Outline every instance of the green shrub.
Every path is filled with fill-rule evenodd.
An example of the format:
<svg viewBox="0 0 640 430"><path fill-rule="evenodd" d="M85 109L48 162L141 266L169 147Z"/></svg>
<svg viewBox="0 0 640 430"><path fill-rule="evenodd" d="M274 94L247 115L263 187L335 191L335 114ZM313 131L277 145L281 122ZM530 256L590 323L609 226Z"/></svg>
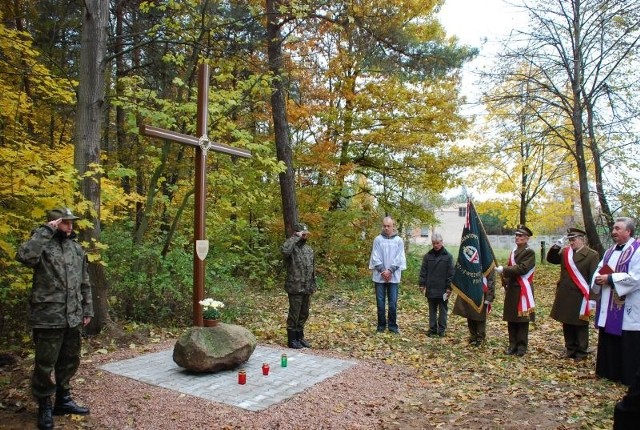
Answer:
<svg viewBox="0 0 640 430"><path fill-rule="evenodd" d="M116 229L103 232L103 241L110 246L102 257L107 265L106 271L110 289L109 296L110 316L115 320L135 321L145 323L157 323L182 324L190 319L192 298L192 278L193 262L191 254L179 248L172 249L164 259L161 254L161 247L156 244L135 246L129 238L122 240L126 235Z"/></svg>

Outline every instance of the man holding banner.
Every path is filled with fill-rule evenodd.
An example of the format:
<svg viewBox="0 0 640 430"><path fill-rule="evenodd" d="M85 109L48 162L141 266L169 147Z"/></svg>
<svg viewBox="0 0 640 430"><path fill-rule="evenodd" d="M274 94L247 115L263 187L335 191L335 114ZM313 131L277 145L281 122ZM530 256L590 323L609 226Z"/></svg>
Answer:
<svg viewBox="0 0 640 430"><path fill-rule="evenodd" d="M508 265L496 267L496 271L503 275L503 284L505 288L505 296L503 314L503 320L508 323L509 345L506 351L506 355L524 356L527 351L530 315L534 312L535 306L533 294L533 277L535 269L535 253L528 245L529 237L532 236L532 231L524 225L519 225L515 232L515 240L516 246L510 253Z"/></svg>
<svg viewBox="0 0 640 430"><path fill-rule="evenodd" d="M454 314L467 318L467 324L470 332L469 345L479 346L486 340L486 320L494 297L495 259L489 242L479 217L472 202L467 200L467 215L462 235L459 253L452 282L452 288L456 291L457 295L453 310Z"/></svg>
<svg viewBox="0 0 640 430"><path fill-rule="evenodd" d="M564 358L572 358L578 361L585 359L588 352L589 338L588 323L590 314L595 310L590 309L589 300L590 281L598 265L599 259L598 253L586 246L585 241L586 232L576 228L568 228L566 237L569 242L569 246L564 246L562 238L548 250L546 258L549 263L561 265L560 277L557 285L554 301L550 315L553 319L562 323L565 348Z"/></svg>

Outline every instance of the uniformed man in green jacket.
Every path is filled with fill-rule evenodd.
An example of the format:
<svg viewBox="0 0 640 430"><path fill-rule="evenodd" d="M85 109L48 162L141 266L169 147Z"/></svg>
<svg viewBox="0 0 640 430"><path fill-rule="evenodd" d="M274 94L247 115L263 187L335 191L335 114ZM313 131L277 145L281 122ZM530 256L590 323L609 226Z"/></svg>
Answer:
<svg viewBox="0 0 640 430"><path fill-rule="evenodd" d="M77 405L70 395L70 381L79 367L81 346L81 328L89 323L93 314L91 287L88 272L88 261L82 248L75 240L76 236L73 230L73 220L80 219L67 208L58 208L47 212L48 222L35 229L30 239L21 245L15 258L27 266L33 268L33 279L30 300L29 322L32 327L35 347L35 361L31 384L33 395L39 400L38 429L54 429L53 415L74 414L85 415L89 413L89 409ZM55 404L52 406L51 397L55 393Z"/></svg>
<svg viewBox="0 0 640 430"><path fill-rule="evenodd" d="M310 302L310 297L316 290L315 263L314 250L306 243L310 234L306 225L301 223L296 223L294 227L295 233L285 241L281 248L284 257L287 274L285 285L285 289L288 294L289 308L287 323L288 347L298 349L305 347L310 348L310 343L305 339L304 326L309 316Z"/></svg>

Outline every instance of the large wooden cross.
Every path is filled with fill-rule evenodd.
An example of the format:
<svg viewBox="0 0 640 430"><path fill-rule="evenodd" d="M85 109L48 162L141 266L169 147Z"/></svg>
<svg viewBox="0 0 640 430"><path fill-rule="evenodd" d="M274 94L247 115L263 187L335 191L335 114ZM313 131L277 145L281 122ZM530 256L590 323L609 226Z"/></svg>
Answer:
<svg viewBox="0 0 640 430"><path fill-rule="evenodd" d="M196 137L156 127L141 125L139 130L141 135L160 138L188 145L195 146L195 196L194 219L194 256L193 281L194 285L193 294L193 318L194 326L203 326L202 308L199 302L203 299L205 274L204 267L204 258L199 258L196 247L199 241L205 241L205 207L206 185L206 157L209 150L247 158L251 157L251 151L240 149L209 141L207 134L208 104L209 90L209 64L201 64L198 73L197 125L196 132Z"/></svg>

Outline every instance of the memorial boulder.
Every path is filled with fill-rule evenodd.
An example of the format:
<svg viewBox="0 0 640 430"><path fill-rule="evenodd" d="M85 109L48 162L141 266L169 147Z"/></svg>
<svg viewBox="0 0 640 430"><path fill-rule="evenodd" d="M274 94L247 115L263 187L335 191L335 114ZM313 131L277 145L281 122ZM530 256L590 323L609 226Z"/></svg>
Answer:
<svg viewBox="0 0 640 430"><path fill-rule="evenodd" d="M173 360L179 366L194 372L207 372L214 373L219 371L232 369L247 361L255 349L257 341L254 335L243 327L231 324L220 323L214 327L191 327L182 334L174 347L173 354Z"/></svg>

